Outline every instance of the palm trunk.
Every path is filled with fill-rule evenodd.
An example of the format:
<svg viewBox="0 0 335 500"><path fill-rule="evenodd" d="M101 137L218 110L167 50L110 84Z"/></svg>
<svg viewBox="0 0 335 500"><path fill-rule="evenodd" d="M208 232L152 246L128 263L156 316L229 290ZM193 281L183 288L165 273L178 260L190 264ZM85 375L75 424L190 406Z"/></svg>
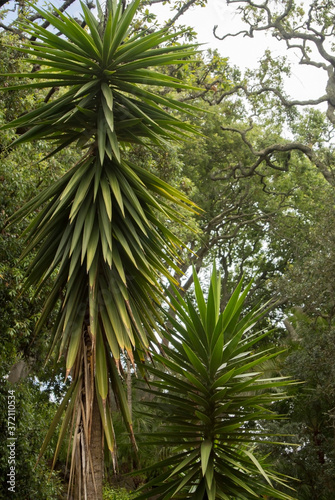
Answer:
<svg viewBox="0 0 335 500"><path fill-rule="evenodd" d="M131 367L131 362L128 356L127 359L127 375L126 379L127 391L127 399L129 411L131 419L132 421L132 386Z"/></svg>
<svg viewBox="0 0 335 500"><path fill-rule="evenodd" d="M87 500L102 500L103 496L102 492L104 460L103 451L103 440L102 427L100 415L97 398L95 393L94 398L92 416L91 438L89 447L91 456L91 467L89 467L87 482Z"/></svg>

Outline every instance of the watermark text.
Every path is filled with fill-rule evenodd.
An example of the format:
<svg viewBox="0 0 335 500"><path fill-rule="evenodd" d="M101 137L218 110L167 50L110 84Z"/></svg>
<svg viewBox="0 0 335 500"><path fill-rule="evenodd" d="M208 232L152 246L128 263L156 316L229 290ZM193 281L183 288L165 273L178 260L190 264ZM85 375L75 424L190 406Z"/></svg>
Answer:
<svg viewBox="0 0 335 500"><path fill-rule="evenodd" d="M8 464L9 468L8 470L7 477L8 491L15 493L16 477L16 419L15 421L16 408L15 391L9 389L7 399L8 397L8 436L7 440L8 456Z"/></svg>

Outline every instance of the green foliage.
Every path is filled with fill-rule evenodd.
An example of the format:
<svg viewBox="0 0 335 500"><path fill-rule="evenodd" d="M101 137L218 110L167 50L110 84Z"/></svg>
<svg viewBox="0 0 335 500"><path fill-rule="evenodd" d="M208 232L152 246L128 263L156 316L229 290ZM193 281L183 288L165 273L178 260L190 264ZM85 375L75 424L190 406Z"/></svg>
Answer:
<svg viewBox="0 0 335 500"><path fill-rule="evenodd" d="M281 418L272 411L273 404L286 398L281 389L293 383L283 377L265 377L263 365L280 354L272 349L257 351L256 346L269 332L252 330L264 312L264 308L252 310L241 318L241 313L250 285L242 293L242 282L236 289L224 310L220 313L220 282L214 268L206 301L198 279L194 272L196 308L189 299L184 300L175 289L176 299L171 295L170 299L177 317L167 316L173 328L166 336L170 343L170 348L164 348L165 356L153 352L154 360L166 368L148 367L149 372L156 376L145 391L156 396L156 401L144 403L158 411L163 424L160 429L147 435L146 445L174 446L174 455L149 467L145 471L156 471L156 475L140 490L139 499L150 498L154 493L159 498L239 499L260 498L263 494L280 499L292 499L290 495L279 491L273 486L277 482L283 485L283 480L274 474L265 457L259 455L257 443L272 442L276 437L264 429L264 422Z"/></svg>
<svg viewBox="0 0 335 500"><path fill-rule="evenodd" d="M103 499L106 500L130 500L134 496L124 488L114 488L108 485L104 485L103 495Z"/></svg>
<svg viewBox="0 0 335 500"><path fill-rule="evenodd" d="M277 406L277 411L287 412L289 419L280 426L280 431L291 434L291 440L299 444L299 448L289 447L278 450L270 449L276 458L277 470L295 477L300 481L295 481L296 496L298 500L330 500L334 497L335 491L334 473L335 469L334 434L334 413L335 373L333 360L335 355L334 334L334 327L329 328L325 320L312 318L299 310L289 316L296 333L297 338L293 344L289 355L283 368L295 378L304 382L293 390L289 401L283 402ZM279 432L278 426L274 424L272 428L272 432Z"/></svg>
<svg viewBox="0 0 335 500"><path fill-rule="evenodd" d="M310 171L305 171L307 187L296 192L297 205L300 209L296 213L298 217L294 217L292 212L287 212L286 217L277 220L275 230L283 246L288 249L284 251L289 257L283 276L278 276L275 282L275 286L282 296L288 297L287 314L290 319L293 311L293 322L296 315L295 308L302 308L304 312L310 319L316 321L318 317L322 323L324 320L329 327L333 326L335 309L333 276L334 272L335 217L334 210L335 197L334 189L325 183L320 182ZM317 331L319 327L317 322Z"/></svg>
<svg viewBox="0 0 335 500"><path fill-rule="evenodd" d="M0 500L11 498L20 500L24 499L58 500L64 492L64 487L58 470L50 473L50 456L46 456L40 463L38 468L35 468L38 453L43 440L43 436L46 432L54 412L55 404L50 402L47 394L41 391L39 386L32 379L28 379L15 387L2 378L0 389L0 426L2 438L0 442L0 472L1 476L0 491ZM8 440L8 391L14 389L15 399L15 493L8 490L9 457Z"/></svg>

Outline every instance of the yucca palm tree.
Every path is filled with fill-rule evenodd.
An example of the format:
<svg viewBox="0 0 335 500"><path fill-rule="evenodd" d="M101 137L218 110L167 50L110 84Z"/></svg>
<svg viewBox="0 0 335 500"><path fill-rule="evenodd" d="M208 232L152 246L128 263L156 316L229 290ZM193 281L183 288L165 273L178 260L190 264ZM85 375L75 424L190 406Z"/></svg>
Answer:
<svg viewBox="0 0 335 500"><path fill-rule="evenodd" d="M42 447L43 452L63 414L55 456L55 461L67 429L71 428L72 442L70 483L80 498L102 498L102 432L110 452L114 454L114 433L109 404L112 390L118 398L128 429L132 433L131 421L119 375L121 353L125 353L133 363L145 360L148 346L161 319L156 307L164 298L160 282L161 275L172 280L168 269L178 269L176 262L177 249L183 244L167 226L181 221L180 207L192 210L192 205L184 195L144 169L125 160L125 150L133 144L161 146L166 141L179 139L193 132L192 127L172 114L192 112L192 107L151 91L152 87L187 88L183 83L151 68L171 64L184 64L194 51L192 46L172 43L174 36L162 31L151 33L131 32L131 23L141 0L134 0L125 11L122 3L110 0L105 13L98 21L83 3L82 8L87 28L83 28L67 15L58 11L54 14L34 7L40 16L50 23L51 29L47 30L35 23L22 23L22 30L34 40L19 47L27 56L27 60L42 68L36 72L9 76L32 79L32 82L8 87L2 90L60 88L62 93L5 126L26 131L14 141L13 145L40 139L51 141L54 146L49 157L74 144L83 152L80 160L68 169L64 176L36 196L17 212L13 221L35 214L26 230L27 244L23 257L33 250L37 252L27 271L27 286L36 287L36 294L51 281L51 289L36 327L36 335L40 332L50 314L56 310L57 315L52 332L50 355L66 356L66 375L71 382Z"/></svg>
<svg viewBox="0 0 335 500"><path fill-rule="evenodd" d="M265 308L256 308L241 317L241 313L250 285L242 292L242 281L237 287L224 310L220 313L220 280L213 269L207 300L205 300L197 275L193 274L195 287L196 305L188 298L184 299L177 290L170 298L177 317L168 316L171 328L167 337L171 346L164 347L165 355L154 353L153 357L158 366L148 366L155 379L144 390L155 396L154 400L145 404L155 411L163 424L157 432L150 433L145 441L146 445L174 446L175 454L145 470L155 477L145 485L136 499L141 500L154 496L160 500L174 498L200 500L240 500L266 498L293 500L290 495L275 488L276 481L282 486L286 483L284 477L277 477L264 457L260 458L258 444L272 442L279 438L264 431L264 421L280 418L271 407L276 402L286 397L283 388L293 382L283 377L268 378L264 373L264 365L280 353L275 349L259 349L256 345L271 332L254 331L255 324L265 313ZM143 415L152 416L152 412Z"/></svg>

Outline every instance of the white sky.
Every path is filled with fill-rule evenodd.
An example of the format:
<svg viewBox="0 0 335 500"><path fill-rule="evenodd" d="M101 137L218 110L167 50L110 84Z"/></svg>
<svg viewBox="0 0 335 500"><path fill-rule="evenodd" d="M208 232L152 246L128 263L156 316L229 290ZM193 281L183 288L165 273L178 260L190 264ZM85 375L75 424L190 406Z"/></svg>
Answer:
<svg viewBox="0 0 335 500"><path fill-rule="evenodd" d="M227 6L225 0L208 0L207 7L191 7L178 21L182 24L192 26L198 34L198 40L203 43L208 43L208 47L217 48L223 57L229 57L230 62L243 69L256 67L259 60L268 46L271 50L273 55L278 56L288 55L292 65L292 75L286 84L287 91L292 98L306 99L317 98L325 94L326 72L320 69L298 65L299 51L287 50L284 42L279 42L271 36L264 33L255 33L254 38L240 36L236 37L230 37L222 41L216 39L213 34L213 25L218 25L217 34L221 36L226 33L238 31L245 28L233 6ZM150 8L162 19L172 18L174 14L170 11L168 5L164 6L159 4Z"/></svg>

